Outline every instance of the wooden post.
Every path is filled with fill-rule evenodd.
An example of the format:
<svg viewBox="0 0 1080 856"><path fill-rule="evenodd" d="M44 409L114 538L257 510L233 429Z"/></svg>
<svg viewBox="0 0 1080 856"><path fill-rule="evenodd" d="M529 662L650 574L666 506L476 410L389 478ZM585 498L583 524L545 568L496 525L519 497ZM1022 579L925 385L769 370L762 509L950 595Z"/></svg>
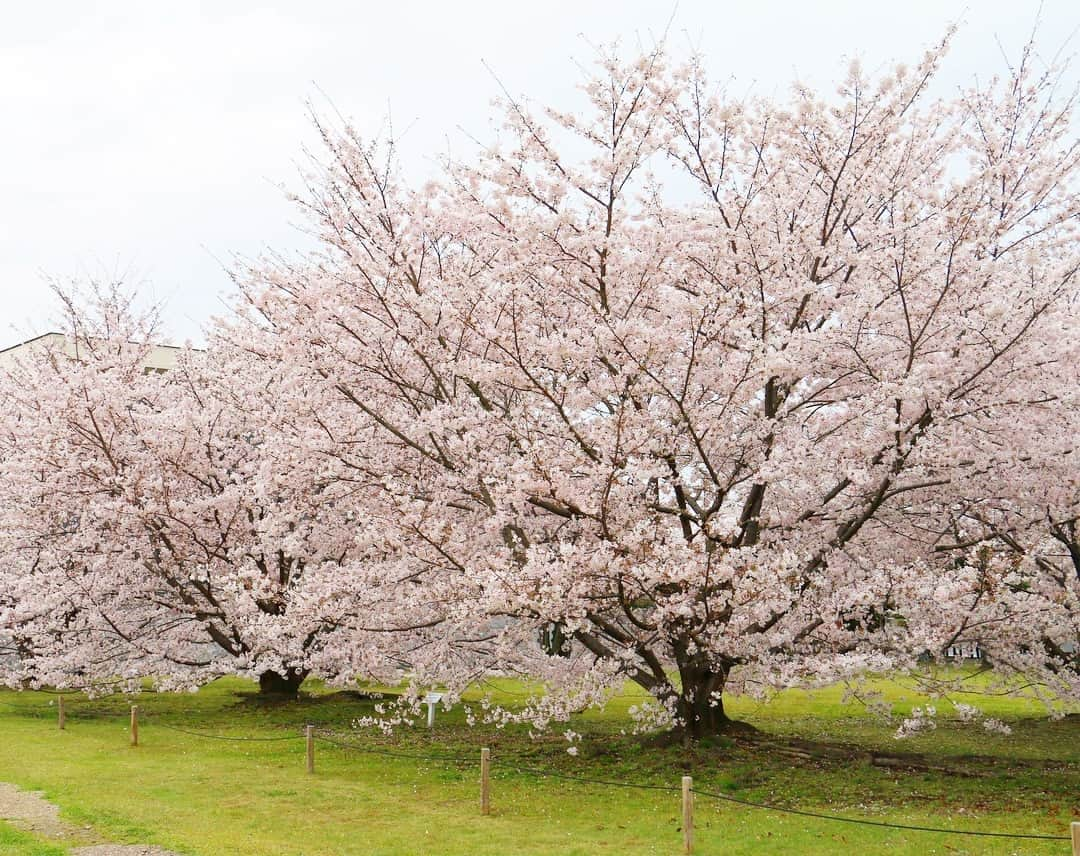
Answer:
<svg viewBox="0 0 1080 856"><path fill-rule="evenodd" d="M480 798L481 808L481 813L486 816L490 814L490 748L481 748L481 794Z"/></svg>
<svg viewBox="0 0 1080 856"><path fill-rule="evenodd" d="M682 776L682 821L684 853L691 854L693 850L693 835L694 834L692 776Z"/></svg>
<svg viewBox="0 0 1080 856"><path fill-rule="evenodd" d="M130 740L131 746L136 747L139 745L138 717L138 705L131 705L130 722Z"/></svg>
<svg viewBox="0 0 1080 856"><path fill-rule="evenodd" d="M64 704L64 699L63 695L57 695L58 715L58 726L59 730L65 730L66 726L66 714Z"/></svg>
<svg viewBox="0 0 1080 856"><path fill-rule="evenodd" d="M1080 856L1080 822L1072 822L1070 826L1071 829L1072 849L1073 856Z"/></svg>
<svg viewBox="0 0 1080 856"><path fill-rule="evenodd" d="M305 727L306 749L306 768L308 774L314 774L314 727L310 724Z"/></svg>

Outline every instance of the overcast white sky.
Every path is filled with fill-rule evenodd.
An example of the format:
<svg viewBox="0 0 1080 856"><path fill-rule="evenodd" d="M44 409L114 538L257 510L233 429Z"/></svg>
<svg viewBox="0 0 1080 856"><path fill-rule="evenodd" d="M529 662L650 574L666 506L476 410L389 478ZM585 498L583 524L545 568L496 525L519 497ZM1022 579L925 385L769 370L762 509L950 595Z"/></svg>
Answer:
<svg viewBox="0 0 1080 856"><path fill-rule="evenodd" d="M1041 7L1040 50L1053 55L1080 25L1077 0L913 0L886 3L863 0L686 0L675 2L556 0L529 2L249 2L0 2L0 348L53 326L47 278L128 276L156 300L164 300L168 332L177 340L196 336L203 320L220 311L229 286L224 270L232 255L302 248L304 240L292 225L296 218L277 185L295 186L302 145L312 139L303 102L327 105L322 93L364 133L375 134L390 110L396 132L408 127L403 152L407 169L417 172L464 129L481 138L488 134L491 99L499 90L484 62L513 93L567 104L592 44L620 39L629 49L663 31L674 10L670 39L676 50L695 43L705 52L713 79L731 76L739 90L782 95L792 79L831 84L855 55L872 68L892 60L912 61L955 20L962 26L941 82L952 87L1004 69L998 41L1013 55L1025 40Z"/></svg>

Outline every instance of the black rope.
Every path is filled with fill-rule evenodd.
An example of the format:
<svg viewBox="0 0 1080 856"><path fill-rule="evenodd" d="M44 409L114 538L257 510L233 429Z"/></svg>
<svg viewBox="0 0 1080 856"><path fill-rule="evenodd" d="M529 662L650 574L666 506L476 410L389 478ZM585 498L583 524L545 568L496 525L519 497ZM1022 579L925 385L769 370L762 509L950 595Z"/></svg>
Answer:
<svg viewBox="0 0 1080 856"><path fill-rule="evenodd" d="M528 767L522 767L511 763L493 762L493 766L509 769L519 772L544 777L550 777L587 784L636 789L675 792L680 792L681 788L663 785L659 785L622 781L606 780L572 775L554 771Z"/></svg>
<svg viewBox="0 0 1080 856"><path fill-rule="evenodd" d="M65 686L61 687L44 685L24 687L23 691L47 694L55 696L65 695L77 695L103 688L130 685L130 679L114 679L100 682Z"/></svg>
<svg viewBox="0 0 1080 856"><path fill-rule="evenodd" d="M17 712L22 715L32 718L37 718L42 719L47 718L51 718L50 715L44 712L35 711L26 705L15 704L0 700L0 704Z"/></svg>
<svg viewBox="0 0 1080 856"><path fill-rule="evenodd" d="M549 770L522 766L493 760L491 766L536 776L557 778L587 784L601 785L617 787L667 791L680 791L680 788L667 786L597 779L572 775ZM478 759L447 755L421 755L410 753L404 753L335 740L323 735L316 735L316 739L343 749L360 753L381 755L400 759L455 763L473 766L480 764Z"/></svg>
<svg viewBox="0 0 1080 856"><path fill-rule="evenodd" d="M969 830L963 830L895 823L839 816L760 803L718 793L692 789L697 794L750 807L820 819L908 831L916 831L1003 838L1049 840L1070 840L1068 836L1060 836L1031 833L1015 833ZM511 763L493 761L491 766L543 777L550 777L584 784L668 792L681 792L681 788L672 786L600 779L523 766ZM445 761L474 765L478 762L474 759L451 756L424 756L401 753L349 744L320 735L318 739L344 749L412 760Z"/></svg>
<svg viewBox="0 0 1080 856"><path fill-rule="evenodd" d="M366 754L373 754L401 759L423 761L451 763L474 765L479 763L477 759L458 756L444 755L422 755L410 753L405 753L368 746L363 746L338 740L321 734L315 734L316 739L345 750Z"/></svg>
<svg viewBox="0 0 1080 856"><path fill-rule="evenodd" d="M767 804L694 788L693 793L750 807L826 820L902 830L1005 838L1068 841L1070 837L1032 833L1015 833L941 828L839 816ZM680 792L682 788L670 786L590 778L503 763L495 765L517 771L589 784L671 792Z"/></svg>
<svg viewBox="0 0 1080 856"><path fill-rule="evenodd" d="M554 771L522 766L493 760L492 767L543 777L551 777L586 784L664 791L681 791L677 787L598 779L571 775ZM478 759L447 755L422 755L398 752L336 740L324 735L316 735L316 739L345 750L366 754L373 754L402 759L454 763L473 766L480 764Z"/></svg>
<svg viewBox="0 0 1080 856"><path fill-rule="evenodd" d="M290 741L302 739L303 735L298 734L272 737L251 737L220 735L212 734L186 729L159 721L153 716L150 720L151 725L180 733L205 739L211 739L240 742L271 742Z"/></svg>
<svg viewBox="0 0 1080 856"><path fill-rule="evenodd" d="M1031 839L1065 841L1071 840L1069 836L1064 836L1030 833L1014 833L972 830L965 830L895 823L827 814L755 802L732 796L693 788L693 793L723 801L735 803L744 806L819 819L863 825L901 830L1015 839Z"/></svg>

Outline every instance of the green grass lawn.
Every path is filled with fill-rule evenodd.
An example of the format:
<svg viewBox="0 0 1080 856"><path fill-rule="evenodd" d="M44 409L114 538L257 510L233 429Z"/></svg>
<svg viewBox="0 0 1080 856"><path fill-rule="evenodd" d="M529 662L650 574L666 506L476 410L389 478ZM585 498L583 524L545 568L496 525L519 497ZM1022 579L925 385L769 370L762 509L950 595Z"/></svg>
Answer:
<svg viewBox="0 0 1080 856"><path fill-rule="evenodd" d="M514 769L522 767L599 779L677 787L683 774L692 774L696 787L748 800L877 820L955 828L1068 835L1068 821L1080 818L1080 716L1051 721L1031 702L1001 696L969 699L1014 728L1007 737L946 722L933 731L902 743L892 740L892 727L841 701L842 689L780 693L766 705L734 698L728 711L762 729L760 740L710 740L692 749L629 733L627 708L642 697L630 689L605 709L577 717L569 726L584 736L577 759L567 755L562 729L532 740L524 728L467 727L462 710L439 714L436 730L404 729L389 737L367 731L345 735L353 718L372 713L374 701L317 687L298 702L263 703L246 682L229 679L190 695L142 694L141 746L128 746L127 698L68 698L68 729L56 729L55 708L47 694L0 692L0 780L44 792L61 807L63 818L121 842L156 844L200 856L321 856L325 854L673 854L681 852L679 793L586 784ZM831 854L854 847L868 853L1068 854L1068 842L1021 841L887 830L842 824L699 798L696 807L696 854L784 853ZM360 747L410 755L461 756L467 763L349 751L319 742L314 776L305 775L303 723L337 732ZM47 856L65 852L0 825L0 854ZM478 766L480 746L492 747L493 815L479 814ZM883 680L877 687L904 707L924 702L911 688ZM226 736L296 737L288 740L228 741L190 736L165 725ZM507 704L520 697L520 684L493 682Z"/></svg>

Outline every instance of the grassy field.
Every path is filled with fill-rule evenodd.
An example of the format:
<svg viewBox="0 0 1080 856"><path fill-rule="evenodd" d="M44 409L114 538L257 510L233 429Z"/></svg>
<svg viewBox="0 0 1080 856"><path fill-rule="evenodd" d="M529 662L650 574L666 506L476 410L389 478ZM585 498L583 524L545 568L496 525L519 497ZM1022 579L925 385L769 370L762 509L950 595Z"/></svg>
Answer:
<svg viewBox="0 0 1080 856"><path fill-rule="evenodd" d="M569 725L584 736L578 757L569 756L560 731L532 740L523 728L467 728L461 710L439 714L436 730L401 730L389 738L369 732L347 734L352 719L372 712L373 700L319 688L297 702L263 703L245 682L224 679L194 695L142 694L141 746L127 745L127 698L68 698L68 728L59 732L50 695L0 692L0 780L45 792L67 820L121 842L158 844L194 856L321 856L325 854L673 854L681 852L679 793L582 783L514 768L677 788L682 774L693 774L695 787L741 799L876 820L954 828L1068 835L1068 821L1080 818L1080 716L1050 722L1032 702L1004 697L966 698L1013 726L1012 737L945 722L931 732L897 744L892 727L842 703L842 689L782 693L767 704L733 699L728 709L762 730L757 740L712 740L691 749L628 733L627 707L641 698L630 690L601 712L588 712ZM854 848L869 853L1067 854L1068 843L969 837L848 825L697 797L697 854L781 853L830 854ZM365 749L354 752L319 742L315 776L305 775L302 725L309 722ZM55 856L66 851L0 824L0 854ZM482 818L478 810L478 747L493 749L493 814ZM884 680L878 688L906 707L924 702L912 689ZM231 741L192 736L175 728L233 737L290 738L283 740ZM377 754L369 750L424 756L463 756L469 763ZM519 698L520 685L497 683L504 702Z"/></svg>

